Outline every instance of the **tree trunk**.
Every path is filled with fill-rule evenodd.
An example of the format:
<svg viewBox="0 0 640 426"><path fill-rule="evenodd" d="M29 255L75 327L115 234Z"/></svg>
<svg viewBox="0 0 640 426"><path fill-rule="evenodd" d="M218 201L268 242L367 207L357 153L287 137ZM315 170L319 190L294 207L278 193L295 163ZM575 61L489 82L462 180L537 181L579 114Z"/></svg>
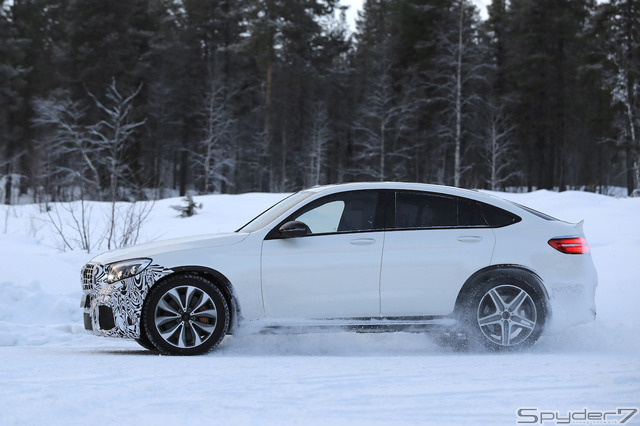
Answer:
<svg viewBox="0 0 640 426"><path fill-rule="evenodd" d="M455 106L456 119L455 140L454 163L454 186L459 187L461 180L461 159L462 115L462 61L463 39L463 28L464 10L463 3L461 0L459 18L457 59L456 66L456 83Z"/></svg>
<svg viewBox="0 0 640 426"><path fill-rule="evenodd" d="M259 182L261 191L266 192L270 192L271 170L270 152L271 144L271 102L273 78L273 63L271 60L267 67L265 90L265 109L264 118L263 141L261 159L260 182Z"/></svg>
<svg viewBox="0 0 640 426"><path fill-rule="evenodd" d="M180 196L185 196L186 194L187 179L188 153L186 149L181 150L180 167L180 179L179 192Z"/></svg>
<svg viewBox="0 0 640 426"><path fill-rule="evenodd" d="M633 108L634 97L633 87L635 82L633 82L629 72L627 70L627 89L625 106L628 126L629 147L626 151L627 155L627 166L628 170L627 175L628 194L631 195L636 189L640 189L640 167L638 143L634 121L635 114Z"/></svg>
<svg viewBox="0 0 640 426"><path fill-rule="evenodd" d="M626 177L627 191L629 196L632 195L635 189L634 168L633 152L630 146L625 149L626 159Z"/></svg>
<svg viewBox="0 0 640 426"><path fill-rule="evenodd" d="M379 168L379 181L385 181L385 165L386 149L385 142L386 144L385 137L385 130L384 119L382 122L380 131L380 135Z"/></svg>
<svg viewBox="0 0 640 426"><path fill-rule="evenodd" d="M5 189L5 204L10 205L12 204L12 176L11 172L10 167L8 164L6 168L7 172L6 174Z"/></svg>

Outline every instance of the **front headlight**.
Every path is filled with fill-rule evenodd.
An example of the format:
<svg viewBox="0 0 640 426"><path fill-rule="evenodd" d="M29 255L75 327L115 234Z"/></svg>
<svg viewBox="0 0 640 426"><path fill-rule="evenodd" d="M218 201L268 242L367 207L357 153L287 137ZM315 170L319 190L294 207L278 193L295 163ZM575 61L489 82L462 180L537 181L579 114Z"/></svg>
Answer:
<svg viewBox="0 0 640 426"><path fill-rule="evenodd" d="M143 258L138 259L133 259L116 262L105 265L105 281L109 284L111 284L121 280L135 276L145 270L151 262L151 259Z"/></svg>

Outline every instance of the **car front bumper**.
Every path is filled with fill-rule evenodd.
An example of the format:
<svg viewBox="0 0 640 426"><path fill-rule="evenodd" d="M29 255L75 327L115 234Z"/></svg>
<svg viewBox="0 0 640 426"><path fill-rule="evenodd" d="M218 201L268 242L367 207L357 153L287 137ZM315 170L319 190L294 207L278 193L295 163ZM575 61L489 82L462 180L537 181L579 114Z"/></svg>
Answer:
<svg viewBox="0 0 640 426"><path fill-rule="evenodd" d="M84 311L84 327L93 334L103 336L139 339L141 332L140 327L143 303L151 287L161 278L174 272L159 265L151 265L139 274L129 278L110 284L102 280L104 276L102 264L87 264L83 270L83 295L81 301L81 305Z"/></svg>

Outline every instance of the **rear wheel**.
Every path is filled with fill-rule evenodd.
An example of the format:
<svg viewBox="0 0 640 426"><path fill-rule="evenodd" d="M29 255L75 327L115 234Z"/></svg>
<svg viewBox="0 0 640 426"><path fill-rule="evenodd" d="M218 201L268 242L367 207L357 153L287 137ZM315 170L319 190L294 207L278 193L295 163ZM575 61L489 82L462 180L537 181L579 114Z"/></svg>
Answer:
<svg viewBox="0 0 640 426"><path fill-rule="evenodd" d="M463 322L471 343L478 344L488 349L499 351L523 349L531 346L537 341L542 333L545 323L547 314L544 296L536 285L523 275L519 274L500 274L492 277L475 288L470 294L463 308Z"/></svg>
<svg viewBox="0 0 640 426"><path fill-rule="evenodd" d="M228 303L220 291L214 284L202 277L195 275L181 275L171 277L155 286L147 298L143 312L144 327L149 341L162 353L176 355L196 355L206 353L220 343L228 331L229 323L229 312Z"/></svg>

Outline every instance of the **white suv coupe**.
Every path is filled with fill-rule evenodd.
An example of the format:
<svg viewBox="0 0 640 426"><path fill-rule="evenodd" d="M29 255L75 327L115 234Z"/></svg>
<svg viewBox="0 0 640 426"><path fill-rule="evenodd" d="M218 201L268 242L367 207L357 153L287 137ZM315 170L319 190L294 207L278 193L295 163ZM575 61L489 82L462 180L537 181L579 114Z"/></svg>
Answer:
<svg viewBox="0 0 640 426"><path fill-rule="evenodd" d="M311 188L286 197L234 233L198 236L119 249L96 256L82 269L83 300L85 328L98 335L136 339L143 347L166 354L187 355L203 354L216 346L238 326L252 322L273 330L288 327L354 329L360 331L423 330L435 325L446 328L451 336L495 351L530 347L550 323L569 325L594 320L597 276L581 224L569 224L528 208L484 193L434 185L395 183L358 183Z"/></svg>

